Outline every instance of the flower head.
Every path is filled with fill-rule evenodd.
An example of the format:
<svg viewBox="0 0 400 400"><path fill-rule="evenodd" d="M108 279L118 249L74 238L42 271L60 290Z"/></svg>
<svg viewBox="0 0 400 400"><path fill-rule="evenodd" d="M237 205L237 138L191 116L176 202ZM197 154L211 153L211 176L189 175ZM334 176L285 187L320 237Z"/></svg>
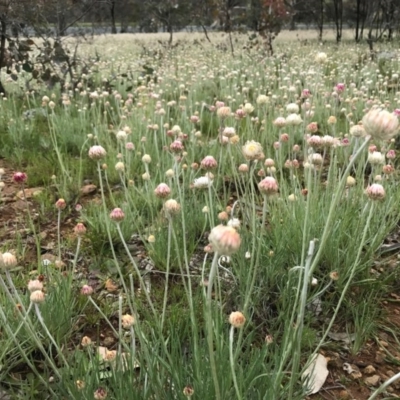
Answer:
<svg viewBox="0 0 400 400"><path fill-rule="evenodd" d="M125 215L121 208L116 208L112 210L110 214L110 218L112 221L119 222L123 220L125 216Z"/></svg>
<svg viewBox="0 0 400 400"><path fill-rule="evenodd" d="M253 140L251 141L247 141L243 147L242 146L242 150L244 157L248 160L257 160L263 158L264 156L263 150L261 144Z"/></svg>
<svg viewBox="0 0 400 400"><path fill-rule="evenodd" d="M122 326L124 329L128 329L134 325L135 323L135 319L132 315L126 314L121 317L121 322Z"/></svg>
<svg viewBox="0 0 400 400"><path fill-rule="evenodd" d="M246 321L246 319L242 313L238 311L234 311L236 312L232 312L229 317L229 323L235 328L242 328L244 325Z"/></svg>
<svg viewBox="0 0 400 400"><path fill-rule="evenodd" d="M105 157L107 154L106 150L101 146L99 145L93 145L89 150L88 154L91 159L95 160L99 160Z"/></svg>
<svg viewBox="0 0 400 400"><path fill-rule="evenodd" d="M13 174L13 181L16 183L24 183L27 179L27 174L22 172L17 172Z"/></svg>
<svg viewBox="0 0 400 400"><path fill-rule="evenodd" d="M367 134L372 136L374 139L383 140L388 140L398 134L399 128L399 122L397 116L383 109L376 108L371 110L364 116L362 120L363 126Z"/></svg>
<svg viewBox="0 0 400 400"><path fill-rule="evenodd" d="M84 224L82 223L77 223L73 230L74 234L79 237L79 236L83 236L86 232L86 228Z"/></svg>
<svg viewBox="0 0 400 400"><path fill-rule="evenodd" d="M45 294L40 290L36 290L32 292L30 296L30 301L35 304L39 304L44 302L45 300Z"/></svg>
<svg viewBox="0 0 400 400"><path fill-rule="evenodd" d="M164 204L164 210L167 216L172 216L177 214L180 212L181 208L180 204L175 200L173 199L168 199Z"/></svg>
<svg viewBox="0 0 400 400"><path fill-rule="evenodd" d="M30 280L28 283L28 288L29 292L40 291L43 289L43 283L40 281L36 279L37 280Z"/></svg>
<svg viewBox="0 0 400 400"><path fill-rule="evenodd" d="M202 169L210 170L216 168L218 164L214 157L209 155L210 156L207 156L201 161L200 165Z"/></svg>
<svg viewBox="0 0 400 400"><path fill-rule="evenodd" d="M382 200L384 199L386 194L385 191L385 190L381 184L379 184L375 183L367 187L366 192L367 196L372 200Z"/></svg>
<svg viewBox="0 0 400 400"><path fill-rule="evenodd" d="M278 184L274 178L268 176L263 179L263 180L259 182L258 186L260 191L267 196L274 195L278 192Z"/></svg>
<svg viewBox="0 0 400 400"><path fill-rule="evenodd" d="M208 238L212 246L215 251L222 255L230 255L236 252L239 248L241 243L241 239L239 234L233 227L221 225L218 225L212 229Z"/></svg>
<svg viewBox="0 0 400 400"><path fill-rule="evenodd" d="M171 190L167 184L165 183L161 183L155 188L154 192L156 196L156 197L163 198L170 196Z"/></svg>

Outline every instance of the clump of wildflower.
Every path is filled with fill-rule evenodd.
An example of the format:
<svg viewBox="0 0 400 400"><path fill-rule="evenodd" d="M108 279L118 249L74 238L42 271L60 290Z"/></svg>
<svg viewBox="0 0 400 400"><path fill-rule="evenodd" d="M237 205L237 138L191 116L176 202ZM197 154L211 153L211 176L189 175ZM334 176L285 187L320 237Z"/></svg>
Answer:
<svg viewBox="0 0 400 400"><path fill-rule="evenodd" d="M231 137L235 136L236 132L234 127L225 127L222 133L222 135L227 137L229 138L233 138Z"/></svg>
<svg viewBox="0 0 400 400"><path fill-rule="evenodd" d="M201 161L200 165L202 169L211 170L211 169L215 169L217 166L218 165L217 162L213 156L207 156Z"/></svg>
<svg viewBox="0 0 400 400"><path fill-rule="evenodd" d="M346 180L346 186L348 187L352 187L356 185L356 181L354 177L350 176L348 176Z"/></svg>
<svg viewBox="0 0 400 400"><path fill-rule="evenodd" d="M121 323L123 328L126 329L130 329L135 323L135 319L132 315L126 314L121 317Z"/></svg>
<svg viewBox="0 0 400 400"><path fill-rule="evenodd" d="M81 294L82 295L87 296L91 296L93 292L93 288L91 286L87 285L83 285L80 292Z"/></svg>
<svg viewBox="0 0 400 400"><path fill-rule="evenodd" d="M45 300L45 294L40 290L35 290L37 291L33 291L30 296L30 301L35 304L40 304L44 302Z"/></svg>
<svg viewBox="0 0 400 400"><path fill-rule="evenodd" d="M269 103L269 97L265 95L259 95L256 100L256 103L259 105L263 105Z"/></svg>
<svg viewBox="0 0 400 400"><path fill-rule="evenodd" d="M40 291L43 289L43 284L40 280L36 279L34 280L30 280L28 283L28 288L29 292Z"/></svg>
<svg viewBox="0 0 400 400"><path fill-rule="evenodd" d="M291 103L286 106L286 111L291 114L295 114L299 113L299 106L295 103Z"/></svg>
<svg viewBox="0 0 400 400"><path fill-rule="evenodd" d="M274 120L273 124L278 127L281 128L286 126L286 119L283 117L278 117Z"/></svg>
<svg viewBox="0 0 400 400"><path fill-rule="evenodd" d="M367 196L372 200L382 200L384 199L386 194L385 191L385 190L381 184L375 183L367 187L366 192Z"/></svg>
<svg viewBox="0 0 400 400"><path fill-rule="evenodd" d="M353 125L350 129L350 134L355 137L362 137L366 136L366 132L363 126L359 124L355 124L357 125Z"/></svg>
<svg viewBox="0 0 400 400"><path fill-rule="evenodd" d="M172 216L177 214L180 212L181 208L180 204L175 200L173 199L168 199L164 204L164 210L167 216Z"/></svg>
<svg viewBox="0 0 400 400"><path fill-rule="evenodd" d="M385 110L378 108L370 110L362 119L363 126L367 134L378 140L388 140L398 134L399 128L399 122L397 116Z"/></svg>
<svg viewBox="0 0 400 400"><path fill-rule="evenodd" d="M123 220L125 216L125 215L121 208L116 208L112 210L110 214L110 219L115 222L119 222Z"/></svg>
<svg viewBox="0 0 400 400"><path fill-rule="evenodd" d="M147 154L146 154L142 156L142 162L145 164L150 164L151 162L151 156Z"/></svg>
<svg viewBox="0 0 400 400"><path fill-rule="evenodd" d="M95 400L105 400L107 398L108 394L106 389L101 387L95 391L93 395Z"/></svg>
<svg viewBox="0 0 400 400"><path fill-rule="evenodd" d="M161 183L155 188L154 192L156 196L160 198L164 198L169 196L171 192L171 190L167 184L165 183Z"/></svg>
<svg viewBox="0 0 400 400"><path fill-rule="evenodd" d="M212 229L210 233L208 238L211 244L213 249L220 254L229 256L234 253L239 249L241 243L241 239L239 234L234 228L227 226L222 225L218 225Z"/></svg>
<svg viewBox="0 0 400 400"><path fill-rule="evenodd" d="M258 187L261 192L262 193L268 196L274 195L277 194L278 190L278 184L274 177L266 177L261 181L259 182Z"/></svg>
<svg viewBox="0 0 400 400"><path fill-rule="evenodd" d="M56 201L55 206L58 210L63 210L66 208L66 204L67 205L65 200L61 198Z"/></svg>
<svg viewBox="0 0 400 400"><path fill-rule="evenodd" d="M258 160L263 158L264 156L263 150L261 144L253 140L251 141L247 141L243 147L242 146L242 150L244 157L248 160Z"/></svg>
<svg viewBox="0 0 400 400"><path fill-rule="evenodd" d="M83 347L87 347L91 345L92 344L92 340L88 336L84 336L81 340L81 346Z"/></svg>
<svg viewBox="0 0 400 400"><path fill-rule="evenodd" d="M291 114L289 114L286 118L286 124L289 125L295 126L299 125L303 122L301 117L299 114L293 113Z"/></svg>
<svg viewBox="0 0 400 400"><path fill-rule="evenodd" d="M231 109L230 107L222 106L217 109L217 116L222 119L224 119L230 116L231 114Z"/></svg>
<svg viewBox="0 0 400 400"><path fill-rule="evenodd" d="M5 270L11 269L17 266L17 260L16 258L13 254L9 252L4 252L6 253L1 254L0 259L0 267Z"/></svg>
<svg viewBox="0 0 400 400"><path fill-rule="evenodd" d="M171 152L176 153L181 153L184 149L184 147L181 141L180 140L176 140L170 144L170 148Z"/></svg>
<svg viewBox="0 0 400 400"><path fill-rule="evenodd" d="M316 63L321 64L323 64L327 62L328 58L326 53L322 52L318 52L315 58Z"/></svg>
<svg viewBox="0 0 400 400"><path fill-rule="evenodd" d="M13 181L16 183L24 183L27 179L27 174L22 172L17 172L13 174Z"/></svg>
<svg viewBox="0 0 400 400"><path fill-rule="evenodd" d="M377 151L373 151L368 153L368 162L373 165L385 164L385 157L382 153Z"/></svg>
<svg viewBox="0 0 400 400"><path fill-rule="evenodd" d="M243 107L244 112L247 114L251 114L254 110L254 106L250 103L245 103L245 105Z"/></svg>
<svg viewBox="0 0 400 400"><path fill-rule="evenodd" d="M95 160L99 160L104 158L107 154L106 150L101 146L99 145L95 145L91 147L90 148L88 154L91 159Z"/></svg>
<svg viewBox="0 0 400 400"><path fill-rule="evenodd" d="M234 311L236 312L232 312L229 317L229 323L235 328L242 328L244 325L246 321L246 319L242 313L238 311Z"/></svg>
<svg viewBox="0 0 400 400"><path fill-rule="evenodd" d="M208 175L201 177L194 180L193 187L195 188L202 189L209 188L212 184L213 181Z"/></svg>
<svg viewBox="0 0 400 400"><path fill-rule="evenodd" d="M310 123L306 126L306 130L312 134L317 133L319 128L318 127L318 123L316 122L312 122Z"/></svg>
<svg viewBox="0 0 400 400"><path fill-rule="evenodd" d="M192 397L194 393L194 391L193 387L192 387L188 385L184 387L183 391L183 395L188 398Z"/></svg>
<svg viewBox="0 0 400 400"><path fill-rule="evenodd" d="M240 164L238 168L238 171L241 173L247 173L249 170L249 168L247 164Z"/></svg>
<svg viewBox="0 0 400 400"><path fill-rule="evenodd" d="M86 232L86 228L84 224L82 223L77 223L73 230L73 231L76 236L83 236Z"/></svg>

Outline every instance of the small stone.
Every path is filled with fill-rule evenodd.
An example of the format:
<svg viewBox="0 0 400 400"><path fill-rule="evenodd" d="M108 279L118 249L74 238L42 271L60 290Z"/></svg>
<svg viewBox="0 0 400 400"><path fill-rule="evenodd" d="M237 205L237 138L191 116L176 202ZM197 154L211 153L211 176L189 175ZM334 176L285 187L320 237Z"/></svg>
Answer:
<svg viewBox="0 0 400 400"><path fill-rule="evenodd" d="M341 390L339 394L339 398L343 400L349 400L351 397L348 391L346 390Z"/></svg>
<svg viewBox="0 0 400 400"><path fill-rule="evenodd" d="M375 375L368 377L364 379L364 383L368 386L377 386L379 383L381 379L382 378L378 375Z"/></svg>
<svg viewBox="0 0 400 400"><path fill-rule="evenodd" d="M81 194L84 195L88 195L96 191L97 187L97 186L93 184L89 184L84 186L80 189Z"/></svg>
<svg viewBox="0 0 400 400"><path fill-rule="evenodd" d="M372 365L368 365L367 368L366 366L363 372L368 375L370 375L376 372L376 370Z"/></svg>
<svg viewBox="0 0 400 400"><path fill-rule="evenodd" d="M380 345L384 347L388 347L388 343L385 341L381 340L380 343Z"/></svg>
<svg viewBox="0 0 400 400"><path fill-rule="evenodd" d="M109 336L104 339L103 343L105 347L108 347L114 344L115 341L113 337L112 337Z"/></svg>
<svg viewBox="0 0 400 400"><path fill-rule="evenodd" d="M376 363L378 364L382 364L384 362L384 358L382 354L380 353L376 353L375 360Z"/></svg>

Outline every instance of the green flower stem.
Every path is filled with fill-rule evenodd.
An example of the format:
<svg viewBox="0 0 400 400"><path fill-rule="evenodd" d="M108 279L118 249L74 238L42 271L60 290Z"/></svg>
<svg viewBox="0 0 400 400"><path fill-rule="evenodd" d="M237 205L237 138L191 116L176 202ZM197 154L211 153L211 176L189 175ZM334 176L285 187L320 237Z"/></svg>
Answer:
<svg viewBox="0 0 400 400"><path fill-rule="evenodd" d="M31 214L27 197L25 192L25 188L23 182L21 186L24 200L26 203L27 207L29 224L34 236L36 246L38 267L39 272L41 272L41 261L40 263L41 257L41 252L39 236L37 235L36 230L33 219Z"/></svg>
<svg viewBox="0 0 400 400"><path fill-rule="evenodd" d="M17 292L16 293L14 290L14 295L17 299L22 310L24 315L25 325L31 337L34 341L40 350L58 378L61 378L57 368L53 361L49 356L37 334L36 329L34 329L34 325L22 301ZM0 274L0 285L10 300L14 308L17 309L17 304L13 296L9 290L3 279ZM13 283L11 286L15 290ZM0 310L2 310L2 307L0 307ZM4 324L8 326L7 323Z"/></svg>
<svg viewBox="0 0 400 400"><path fill-rule="evenodd" d="M139 268L130 251L123 236L123 234L119 223L117 221L116 226L117 230L125 250L131 263L132 264L139 279L140 285L146 296L146 298L151 309L155 317L157 314L153 303L148 292L146 285L140 272ZM121 280L124 285L124 287L126 287L122 274L122 272L120 272L121 278ZM128 293L126 288L126 292Z"/></svg>
<svg viewBox="0 0 400 400"><path fill-rule="evenodd" d="M397 373L397 374L393 376L382 384L368 399L368 400L372 400L376 399L379 394L383 392L386 388L399 379L400 379L400 373Z"/></svg>
<svg viewBox="0 0 400 400"><path fill-rule="evenodd" d="M58 252L58 260L61 261L61 211L62 213L61 209L58 209L57 224L57 234Z"/></svg>
<svg viewBox="0 0 400 400"><path fill-rule="evenodd" d="M325 251L325 245L328 238L331 233L331 225L335 215L337 211L337 206L340 199L342 195L343 189L345 186L348 174L349 174L355 161L362 152L367 145L371 137L367 136L364 141L359 148L356 153L351 159L345 171L344 172L333 197L325 224L324 230L321 238L319 243L319 247L312 264L310 268L310 274L312 274L317 266L319 262L323 252Z"/></svg>
<svg viewBox="0 0 400 400"><path fill-rule="evenodd" d="M168 217L168 233L167 254L166 268L165 283L164 296L161 323L161 330L163 329L165 318L166 309L168 294L168 286L169 282L170 264L171 243L172 231L172 218Z"/></svg>
<svg viewBox="0 0 400 400"><path fill-rule="evenodd" d="M328 326L319 343L312 354L310 359L318 352L320 348L323 344L333 325L345 296L353 280L357 267L359 263L371 221L374 214L375 204L376 203L372 202L364 229L363 233L355 260L353 264L349 278L347 280L337 304L333 315Z"/></svg>
<svg viewBox="0 0 400 400"><path fill-rule="evenodd" d="M308 285L310 280L310 268L314 253L315 249L315 240L310 240L309 247L307 257L304 269L303 279L303 283L298 310L298 315L296 325L294 331L294 338L293 342L295 347L293 352L292 371L289 386L289 391L288 398L291 399L293 398L293 390L298 378L297 373L300 364L302 336L303 332L304 324L304 319L307 302Z"/></svg>
<svg viewBox="0 0 400 400"><path fill-rule="evenodd" d="M36 314L39 321L50 340L55 347L60 357L64 363L67 368L69 369L69 367L68 363L61 350L59 346L49 331L44 321L40 311L39 306L36 302L34 305Z"/></svg>
<svg viewBox="0 0 400 400"><path fill-rule="evenodd" d="M131 310L133 309L130 299L129 293L125 283L121 269L117 258L115 252L109 224L108 220L106 220L106 229L108 238L110 245L111 250L113 257L114 263L119 274L121 282L126 293L129 305ZM108 218L108 214L107 210L103 184L102 179L100 162L98 160L97 165L100 188L101 192L103 208L105 218Z"/></svg>
<svg viewBox="0 0 400 400"><path fill-rule="evenodd" d="M235 329L232 325L230 329L229 340L229 345L230 363L233 381L237 397L238 400L241 400L242 398L238 385L236 376L235 367L235 360L233 355L233 351L234 331Z"/></svg>
<svg viewBox="0 0 400 400"><path fill-rule="evenodd" d="M88 298L91 303L104 319L107 323L113 332L115 336L116 337L120 339L119 341L129 353L130 349L129 348L123 340L122 341L119 333L118 333L108 318L101 309L96 303L91 296L88 296Z"/></svg>
<svg viewBox="0 0 400 400"><path fill-rule="evenodd" d="M75 253L72 267L72 271L74 271L76 267L77 261L79 255L81 242L82 239L80 235L78 235L77 240L77 245Z"/></svg>
<svg viewBox="0 0 400 400"><path fill-rule="evenodd" d="M57 398L56 394L49 385L47 381L43 378L43 374L38 372L35 366L28 357L27 354L26 349L22 349L21 342L17 337L18 330L14 333L7 321L8 321L7 317L4 313L3 307L0 307L0 316L3 321L3 326L7 333L13 340L19 351L19 353L24 359L27 364L34 373L39 379L42 383L52 394L56 398ZM53 365L53 371L60 380L61 376L57 369ZM26 314L22 322L26 322L27 315ZM30 310L30 307L27 309Z"/></svg>
<svg viewBox="0 0 400 400"><path fill-rule="evenodd" d="M209 354L210 364L215 390L215 400L222 400L221 396L219 384L219 380L217 372L215 359L214 354L214 345L212 311L212 293L213 281L216 275L218 266L218 252L215 252L213 259L211 268L209 278L206 301L207 313L206 317L207 333L207 339L209 350Z"/></svg>

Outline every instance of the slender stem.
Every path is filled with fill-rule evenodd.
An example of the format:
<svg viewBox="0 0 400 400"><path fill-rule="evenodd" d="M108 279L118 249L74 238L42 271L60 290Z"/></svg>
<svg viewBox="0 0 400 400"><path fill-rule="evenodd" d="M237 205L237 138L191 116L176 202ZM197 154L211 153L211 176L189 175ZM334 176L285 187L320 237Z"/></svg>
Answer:
<svg viewBox="0 0 400 400"><path fill-rule="evenodd" d="M58 260L61 261L61 209L58 209L57 226L57 231L58 249Z"/></svg>
<svg viewBox="0 0 400 400"><path fill-rule="evenodd" d="M10 326L7 322L7 318L4 312L2 307L0 307L0 315L3 321L3 326L7 333L12 338L16 345L19 351L19 353L24 359L27 364L33 372L37 375L39 379L50 392L55 396L57 396L44 378L43 379L43 374L39 373L36 368L27 355L26 349L22 349L21 342L16 336L17 332L13 332ZM54 372L59 379L61 377L57 369L53 366ZM24 318L23 322L25 322L27 315ZM30 308L27 309L30 310Z"/></svg>
<svg viewBox="0 0 400 400"><path fill-rule="evenodd" d="M341 306L348 289L353 281L354 276L361 257L362 251L365 244L366 237L368 232L371 220L374 214L375 207L375 203L372 202L364 229L363 233L355 260L351 269L350 275L347 280L335 309L334 313L326 330L318 345L311 356L311 359L318 352L320 348L323 344L333 325Z"/></svg>
<svg viewBox="0 0 400 400"><path fill-rule="evenodd" d="M146 296L146 298L152 311L155 316L157 315L153 303L151 299L145 283L136 262L132 256L127 245L120 227L119 223L116 224L116 225L118 233L122 242L129 259L134 268L136 273L138 276L142 289L144 292ZM125 288L125 283L122 274L122 272L120 272L122 283L123 283ZM127 293L127 288L125 290Z"/></svg>
<svg viewBox="0 0 400 400"><path fill-rule="evenodd" d="M212 264L210 273L209 278L206 302L207 308L206 322L207 324L207 337L209 352L210 365L215 388L215 400L221 400L221 396L220 392L219 381L214 354L213 322L212 317L212 307L211 303L212 299L212 293L213 281L216 275L217 270L218 266L218 254L219 253L215 252Z"/></svg>
<svg viewBox="0 0 400 400"><path fill-rule="evenodd" d="M122 330L122 296L119 296L118 302L119 304L119 315L118 330L119 334L118 351L119 356L123 355L122 354L122 347L121 342L123 337Z"/></svg>
<svg viewBox="0 0 400 400"><path fill-rule="evenodd" d="M126 293L129 305L131 310L133 309L125 282L118 260L116 256L114 248L108 220L106 220L106 229L109 242L115 265L120 277L121 282ZM103 184L102 179L100 162L98 160L97 165L100 188L101 192L102 200L104 215L107 219L108 216L106 204Z"/></svg>
<svg viewBox="0 0 400 400"><path fill-rule="evenodd" d="M368 400L372 400L376 399L379 394L381 393L389 386L400 378L400 373L397 373L397 374L393 376L382 384L368 399Z"/></svg>
<svg viewBox="0 0 400 400"><path fill-rule="evenodd" d="M359 148L356 153L351 159L339 182L337 189L332 200L327 218L325 224L323 233L319 243L319 247L316 255L310 269L310 273L312 274L317 266L320 260L322 254L325 249L325 243L327 239L331 234L331 224L337 212L337 206L342 194L343 189L346 183L347 177L350 172L353 165L355 161L362 152L367 145L371 137L367 136L364 141Z"/></svg>
<svg viewBox="0 0 400 400"><path fill-rule="evenodd" d="M165 317L167 301L168 291L169 278L170 268L170 256L171 248L172 226L172 219L173 218L169 217L168 233L167 254L166 274L165 281L164 295L163 308L161 322L161 330L163 329Z"/></svg>
<svg viewBox="0 0 400 400"><path fill-rule="evenodd" d="M238 385L235 370L235 360L233 355L233 351L234 331L235 329L232 325L230 329L229 341L230 363L233 381L236 393L238 399L241 400L242 398Z"/></svg>
<svg viewBox="0 0 400 400"><path fill-rule="evenodd" d="M75 254L73 262L72 271L74 271L76 267L77 261L79 255L81 242L81 236L79 235L77 239L77 245Z"/></svg>
<svg viewBox="0 0 400 400"><path fill-rule="evenodd" d="M300 296L300 300L297 320L294 333L295 335L294 339L295 349L293 353L292 372L290 380L288 398L293 398L293 390L296 382L298 378L297 372L299 367L301 354L301 340L303 331L304 323L305 310L307 302L308 284L310 280L309 275L310 268L315 248L315 240L310 240L309 247L306 262L304 270L302 291Z"/></svg>
<svg viewBox="0 0 400 400"><path fill-rule="evenodd" d="M88 296L88 298L91 303L104 319L110 327L114 334L117 338L120 338L120 336L108 318L101 309L96 303L91 296ZM126 350L129 352L129 348L126 344L125 342L120 340L120 341Z"/></svg>

